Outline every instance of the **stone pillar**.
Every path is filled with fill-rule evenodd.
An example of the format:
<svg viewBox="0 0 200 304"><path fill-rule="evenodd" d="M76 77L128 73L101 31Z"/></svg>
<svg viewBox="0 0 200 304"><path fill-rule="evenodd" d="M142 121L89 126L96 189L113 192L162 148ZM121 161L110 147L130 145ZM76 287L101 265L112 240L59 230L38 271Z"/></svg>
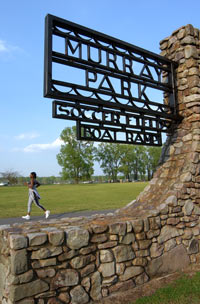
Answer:
<svg viewBox="0 0 200 304"><path fill-rule="evenodd" d="M186 25L173 32L171 36L165 39L160 42L161 55L166 57L178 63L176 71L177 112L183 119L177 125L173 125L173 131L168 137L164 146L159 167L150 183L135 201L121 211L121 213L136 216L141 216L149 212L156 213L156 210L161 209L166 204L180 204L184 205L186 201L191 202L196 204L200 204L200 31L191 25Z"/></svg>

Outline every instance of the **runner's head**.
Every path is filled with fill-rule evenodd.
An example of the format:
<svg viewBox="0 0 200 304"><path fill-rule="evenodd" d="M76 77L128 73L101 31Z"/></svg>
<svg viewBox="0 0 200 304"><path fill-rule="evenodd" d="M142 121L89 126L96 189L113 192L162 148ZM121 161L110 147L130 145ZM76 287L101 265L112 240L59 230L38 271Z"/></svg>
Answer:
<svg viewBox="0 0 200 304"><path fill-rule="evenodd" d="M30 178L36 178L37 177L36 172L31 172L30 174Z"/></svg>

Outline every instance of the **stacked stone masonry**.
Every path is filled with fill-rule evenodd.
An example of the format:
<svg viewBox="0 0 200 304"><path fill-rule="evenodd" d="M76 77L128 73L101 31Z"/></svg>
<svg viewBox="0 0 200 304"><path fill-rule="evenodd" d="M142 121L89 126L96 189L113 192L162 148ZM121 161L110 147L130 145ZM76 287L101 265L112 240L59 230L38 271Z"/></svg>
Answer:
<svg viewBox="0 0 200 304"><path fill-rule="evenodd" d="M113 214L83 218L79 218L34 222L4 226L0 226L0 303L5 304L49 304L60 303L77 304L98 303L115 293L132 289L152 279L177 271L191 264L200 264L199 244L200 240L200 95L199 67L200 59L200 31L188 25L177 30L169 37L161 41L162 55L176 61L178 65L176 70L177 96L177 110L182 119L179 123L173 126L173 130L169 135L163 150L161 162L159 167L150 183L137 199ZM169 102L165 95L165 103Z"/></svg>

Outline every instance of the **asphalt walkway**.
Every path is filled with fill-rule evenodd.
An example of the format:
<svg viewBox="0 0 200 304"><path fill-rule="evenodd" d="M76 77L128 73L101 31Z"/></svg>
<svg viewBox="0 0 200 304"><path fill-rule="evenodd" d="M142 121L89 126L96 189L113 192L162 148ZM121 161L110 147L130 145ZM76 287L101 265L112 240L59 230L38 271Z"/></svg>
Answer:
<svg viewBox="0 0 200 304"><path fill-rule="evenodd" d="M98 214L98 215L103 214L113 213L115 210L99 210L94 211L82 211L66 213L58 214L50 214L49 219L59 219L69 217L69 218L78 217L87 217ZM5 225L19 223L27 222L27 220L20 218L22 217L18 217L16 218L0 218L0 225ZM46 219L43 217L45 216L33 216L32 218L31 216L31 221L38 221Z"/></svg>

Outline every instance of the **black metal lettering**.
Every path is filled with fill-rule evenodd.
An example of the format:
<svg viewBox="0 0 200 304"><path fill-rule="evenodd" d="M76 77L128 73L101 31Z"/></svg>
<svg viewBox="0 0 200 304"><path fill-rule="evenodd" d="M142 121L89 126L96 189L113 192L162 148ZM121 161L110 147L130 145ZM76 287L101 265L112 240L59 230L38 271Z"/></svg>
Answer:
<svg viewBox="0 0 200 304"><path fill-rule="evenodd" d="M107 51L106 53L106 57L107 67L112 67L111 64L113 65L115 69L119 70L117 63L117 55L113 53L111 53ZM109 57L112 56L112 58Z"/></svg>
<svg viewBox="0 0 200 304"><path fill-rule="evenodd" d="M123 57L123 71L128 73L127 69L128 71L129 69L129 73L134 74L132 66L133 65L133 61L131 59L124 56Z"/></svg>
<svg viewBox="0 0 200 304"><path fill-rule="evenodd" d="M144 141L141 135L141 134L138 133L135 138L135 142L138 143L143 143L144 145Z"/></svg>
<svg viewBox="0 0 200 304"><path fill-rule="evenodd" d="M125 90L128 94L127 95L131 97L132 97L131 90L131 83L129 81L121 80L121 93L122 95L126 95L125 92Z"/></svg>
<svg viewBox="0 0 200 304"><path fill-rule="evenodd" d="M142 69L140 73L140 76L143 76L149 78L153 80L154 79L148 65L146 64L145 64Z"/></svg>
<svg viewBox="0 0 200 304"><path fill-rule="evenodd" d="M65 50L65 54L68 55L69 55L68 48L70 49L72 54L74 55L78 48L78 56L81 60L82 56L82 44L79 40L79 42L73 41L78 44L74 47L73 46L69 38L66 38Z"/></svg>
<svg viewBox="0 0 200 304"><path fill-rule="evenodd" d="M79 118L81 115L81 110L76 108L72 108L70 112L72 117L74 117Z"/></svg>
<svg viewBox="0 0 200 304"><path fill-rule="evenodd" d="M111 113L111 120L113 123L120 124L120 115L118 114Z"/></svg>
<svg viewBox="0 0 200 304"><path fill-rule="evenodd" d="M98 89L100 90L104 90L109 92L109 91L113 93L115 93L115 91L110 80L108 76L104 76L102 80L99 85ZM107 86L104 85L108 84L107 85Z"/></svg>
<svg viewBox="0 0 200 304"><path fill-rule="evenodd" d="M70 115L70 111L66 108L65 110L63 107L64 106L59 106L58 108L60 112L64 112L68 117Z"/></svg>
<svg viewBox="0 0 200 304"><path fill-rule="evenodd" d="M92 116L93 121L94 120L101 121L101 119L100 119L95 115L100 112L98 111L93 111Z"/></svg>
<svg viewBox="0 0 200 304"><path fill-rule="evenodd" d="M92 47L93 53L95 49L96 50L98 51L98 60L95 60L91 58L91 46L89 45L88 44L87 49L88 61L94 62L100 64L102 61L102 50L100 48L96 48Z"/></svg>
<svg viewBox="0 0 200 304"><path fill-rule="evenodd" d="M90 110L83 110L81 111L82 115L82 118L85 119L91 119L91 115L90 113L88 117L86 114L88 112L90 112Z"/></svg>
<svg viewBox="0 0 200 304"><path fill-rule="evenodd" d="M109 131L107 130L106 129L102 135L101 139L108 139L113 140L113 139Z"/></svg>
<svg viewBox="0 0 200 304"><path fill-rule="evenodd" d="M134 136L133 138L134 134L131 132L126 132L126 141L129 142L134 143Z"/></svg>
<svg viewBox="0 0 200 304"><path fill-rule="evenodd" d="M95 83L97 80L97 73L94 71L92 71L92 72L87 70L85 71L86 73L86 79L85 77L86 81L86 86L89 87L90 87L89 82L91 82ZM91 78L92 77L94 78Z"/></svg>
<svg viewBox="0 0 200 304"><path fill-rule="evenodd" d="M138 98L142 99L143 96L145 100L149 101L149 99L145 92L146 88L146 86L141 86L143 85L138 84Z"/></svg>

